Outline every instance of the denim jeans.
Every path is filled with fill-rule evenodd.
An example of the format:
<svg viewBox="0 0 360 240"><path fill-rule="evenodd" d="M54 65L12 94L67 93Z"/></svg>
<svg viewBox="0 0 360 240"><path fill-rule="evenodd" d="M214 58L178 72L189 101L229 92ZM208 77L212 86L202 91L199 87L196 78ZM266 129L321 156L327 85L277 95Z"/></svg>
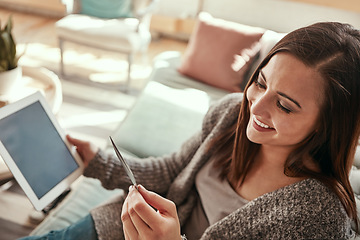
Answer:
<svg viewBox="0 0 360 240"><path fill-rule="evenodd" d="M88 214L88 215L81 219L77 222L62 230L51 231L48 233L44 235L38 236L30 236L19 239L20 240L95 240L97 239L97 235L95 229L94 222L90 214Z"/></svg>

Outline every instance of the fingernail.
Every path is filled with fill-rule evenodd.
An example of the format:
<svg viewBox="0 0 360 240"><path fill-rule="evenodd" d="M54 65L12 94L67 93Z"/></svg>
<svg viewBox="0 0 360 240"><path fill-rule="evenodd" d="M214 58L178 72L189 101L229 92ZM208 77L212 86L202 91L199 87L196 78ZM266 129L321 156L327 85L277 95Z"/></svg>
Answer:
<svg viewBox="0 0 360 240"><path fill-rule="evenodd" d="M129 192L132 190L133 186L131 184L129 187Z"/></svg>

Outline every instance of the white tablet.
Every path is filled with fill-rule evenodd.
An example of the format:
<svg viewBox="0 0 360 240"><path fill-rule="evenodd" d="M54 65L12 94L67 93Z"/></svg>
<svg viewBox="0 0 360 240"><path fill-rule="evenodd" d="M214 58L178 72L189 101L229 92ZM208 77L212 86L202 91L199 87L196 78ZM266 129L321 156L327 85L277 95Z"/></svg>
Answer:
<svg viewBox="0 0 360 240"><path fill-rule="evenodd" d="M81 159L74 148L67 142L65 135L42 94L38 92L30 96L6 106L0 109L0 154L15 178L33 205L35 209L41 210L47 206L69 187L71 183L81 175L83 171L83 164Z"/></svg>

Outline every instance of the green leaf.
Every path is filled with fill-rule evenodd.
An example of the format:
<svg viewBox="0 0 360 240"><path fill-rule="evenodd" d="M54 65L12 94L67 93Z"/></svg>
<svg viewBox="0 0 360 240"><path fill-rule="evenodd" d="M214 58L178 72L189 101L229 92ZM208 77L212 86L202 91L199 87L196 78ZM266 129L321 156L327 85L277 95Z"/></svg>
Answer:
<svg viewBox="0 0 360 240"><path fill-rule="evenodd" d="M13 27L13 25L12 16L10 16L6 25L2 30L0 24L0 72L2 68L3 69L10 70L17 67L18 62L19 58L17 55L16 50L16 44L13 37L11 32Z"/></svg>
<svg viewBox="0 0 360 240"><path fill-rule="evenodd" d="M7 25L6 25L4 30L8 32L10 35L11 33L13 24L12 23L12 15L11 15L8 20Z"/></svg>

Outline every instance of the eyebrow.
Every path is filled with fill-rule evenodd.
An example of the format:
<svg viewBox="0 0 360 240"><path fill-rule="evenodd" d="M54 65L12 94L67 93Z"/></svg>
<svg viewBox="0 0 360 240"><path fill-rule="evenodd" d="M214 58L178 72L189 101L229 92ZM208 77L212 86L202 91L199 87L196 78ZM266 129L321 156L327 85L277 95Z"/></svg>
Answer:
<svg viewBox="0 0 360 240"><path fill-rule="evenodd" d="M279 95L288 99L294 103L295 104L301 109L301 107L299 103L295 100L288 96L284 93L280 92L277 92Z"/></svg>
<svg viewBox="0 0 360 240"><path fill-rule="evenodd" d="M283 97L286 98L291 101L301 109L301 105L295 100L284 93L277 91L277 95L278 94ZM267 82L266 79L266 78L262 70L260 72L261 77L263 78L265 82Z"/></svg>

